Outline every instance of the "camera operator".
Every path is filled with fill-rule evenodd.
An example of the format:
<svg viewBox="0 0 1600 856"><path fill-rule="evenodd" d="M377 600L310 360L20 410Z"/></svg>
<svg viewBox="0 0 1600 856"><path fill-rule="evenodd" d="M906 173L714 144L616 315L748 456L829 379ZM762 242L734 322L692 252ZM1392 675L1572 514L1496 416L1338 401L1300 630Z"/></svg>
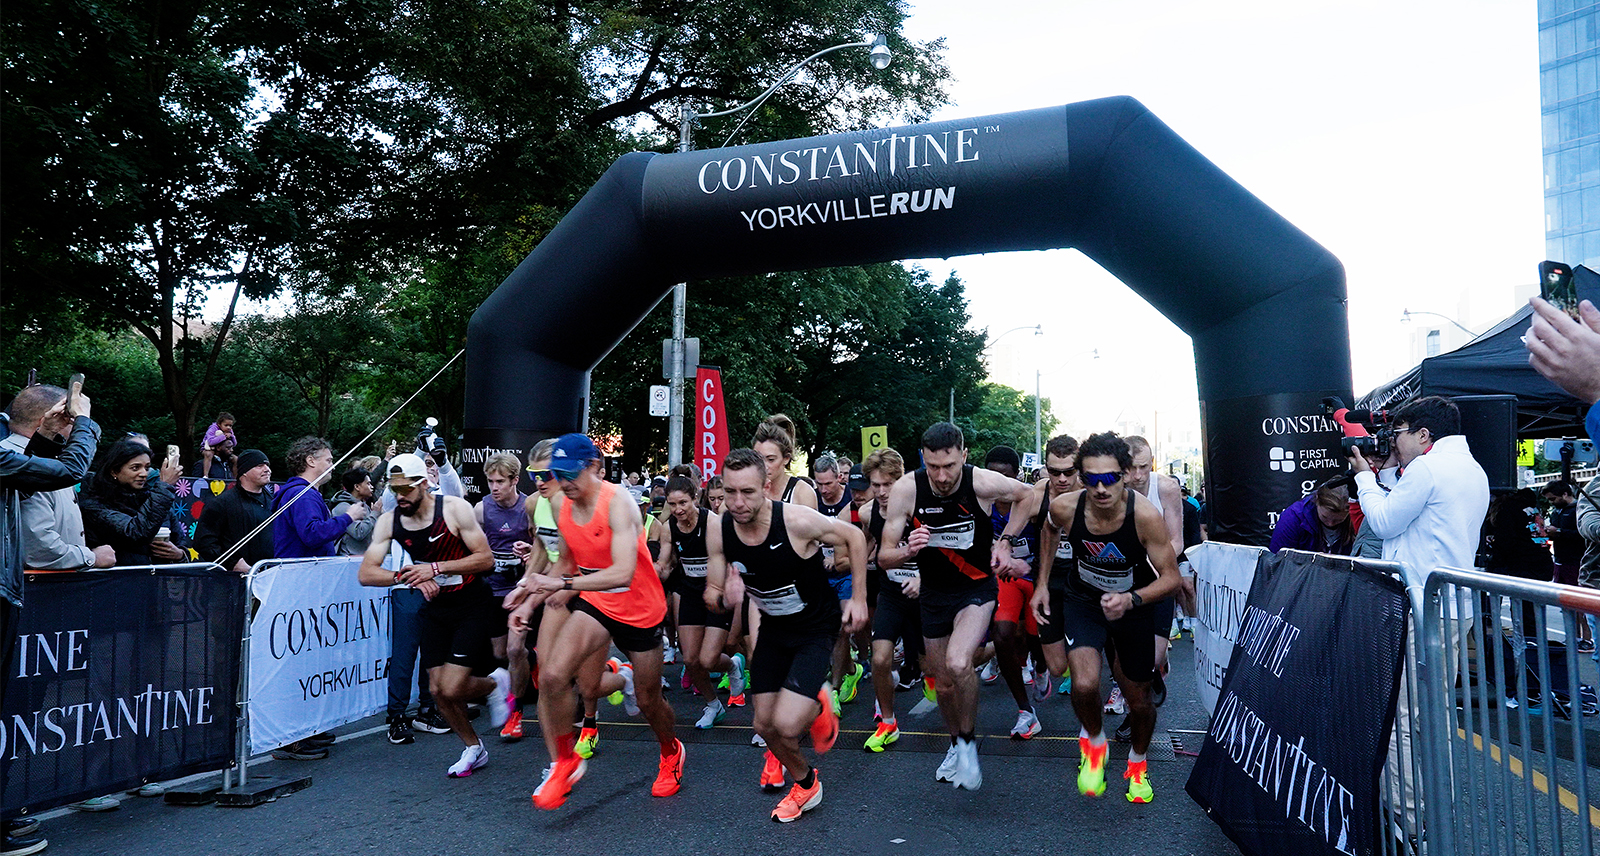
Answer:
<svg viewBox="0 0 1600 856"><path fill-rule="evenodd" d="M417 435L414 454L424 461L429 491L436 496L465 497L464 485L449 459L445 440L434 431L435 420L431 417ZM393 511L397 505L394 492L386 486L381 498L381 507L384 512Z"/></svg>
<svg viewBox="0 0 1600 856"><path fill-rule="evenodd" d="M1382 539L1382 559L1404 563L1407 586L1419 584L1422 576L1437 567L1473 568L1481 528L1490 500L1486 473L1471 455L1465 437L1460 434L1460 412L1455 404L1441 397L1429 396L1406 403L1393 414L1393 455L1402 469L1391 490L1380 485L1371 465L1358 448L1348 449L1364 520L1363 527ZM1396 706L1396 737L1387 760L1387 772L1396 781L1409 776L1415 719L1406 680L1402 679ZM1414 837L1421 831L1410 824L1420 819L1421 806L1415 786L1406 786L1391 810L1401 814L1403 832ZM1447 621L1445 674L1453 673L1460 646L1461 627L1457 621ZM1408 654L1406 668L1415 668Z"/></svg>

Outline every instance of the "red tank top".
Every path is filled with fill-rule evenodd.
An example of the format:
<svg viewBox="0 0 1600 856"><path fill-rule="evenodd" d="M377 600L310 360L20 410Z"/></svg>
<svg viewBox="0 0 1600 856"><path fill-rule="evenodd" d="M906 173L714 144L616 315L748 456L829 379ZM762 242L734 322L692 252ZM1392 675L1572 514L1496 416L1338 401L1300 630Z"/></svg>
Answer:
<svg viewBox="0 0 1600 856"><path fill-rule="evenodd" d="M612 619L631 626L648 628L658 625L664 620L666 607L663 587L651 561L642 527L636 545L636 563L631 585L601 592L585 591L579 595ZM613 532L609 519L609 508L616 486L609 482L602 482L594 513L587 523L579 524L573 520L571 499L564 502L558 520L559 529L581 576L602 570L613 564L611 549Z"/></svg>

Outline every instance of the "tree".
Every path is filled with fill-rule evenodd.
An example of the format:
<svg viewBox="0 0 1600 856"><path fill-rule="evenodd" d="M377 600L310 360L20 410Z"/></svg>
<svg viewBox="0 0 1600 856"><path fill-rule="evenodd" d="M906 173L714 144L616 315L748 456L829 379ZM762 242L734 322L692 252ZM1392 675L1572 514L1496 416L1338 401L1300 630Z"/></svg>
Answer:
<svg viewBox="0 0 1600 856"><path fill-rule="evenodd" d="M365 299L332 301L301 297L291 313L277 317L257 316L244 320L235 338L240 345L251 350L280 376L289 381L315 412L315 434L326 437L338 402L355 391L370 360L377 354L390 352L391 329L381 317L371 312Z"/></svg>
<svg viewBox="0 0 1600 856"><path fill-rule="evenodd" d="M996 383L986 382L980 384L981 404L970 412L957 414L956 423L963 431L974 463L980 463L988 450L1000 445L1010 446L1020 454L1034 451L1034 405L1033 396L1011 387ZM1040 443L1052 436L1059 422L1050 409L1049 400L1040 399Z"/></svg>

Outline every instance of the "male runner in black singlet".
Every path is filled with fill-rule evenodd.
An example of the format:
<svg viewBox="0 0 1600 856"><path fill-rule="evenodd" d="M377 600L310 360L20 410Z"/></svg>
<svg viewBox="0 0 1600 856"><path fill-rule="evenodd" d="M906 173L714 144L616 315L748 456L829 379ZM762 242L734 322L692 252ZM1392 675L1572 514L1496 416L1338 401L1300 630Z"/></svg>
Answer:
<svg viewBox="0 0 1600 856"><path fill-rule="evenodd" d="M727 507L719 526L706 531L709 559L704 601L710 609L727 610L743 602L746 595L765 618L751 663L754 727L796 784L771 814L774 821L790 822L822 802L821 777L800 752L798 740L809 728L815 752L826 753L838 736L838 720L832 713L826 677L833 645L842 624L850 632L866 623L865 539L859 529L844 520L826 517L811 509L766 498L766 461L751 449L731 451L722 464ZM827 579L820 550L825 544L852 558L853 595L841 605Z"/></svg>
<svg viewBox="0 0 1600 856"><path fill-rule="evenodd" d="M969 465L962 431L947 421L932 425L921 438L923 467L902 477L891 492L878 554L879 566L894 569L915 556L921 578L920 601L927 665L935 680L936 697L951 737L951 746L936 773L936 780L952 782L956 788L977 790L982 782L975 740L978 680L973 670L974 656L988 629L996 606L997 584L991 565L993 534L991 511L996 500L1015 503L1027 500L1032 488L995 472Z"/></svg>
<svg viewBox="0 0 1600 856"><path fill-rule="evenodd" d="M488 756L466 713L466 701L487 696L494 728L504 725L510 711L510 674L504 669L488 670L494 659L490 639L503 632L504 615L484 576L495 567L490 545L468 501L454 496L436 496L426 488L427 472L422 459L409 453L396 456L389 462L388 483L396 498L396 509L380 516L358 574L361 584L372 586L412 585L428 599L418 614L421 627L421 664L428 672L431 691L438 709L465 745L459 760L447 770L451 778L467 777L486 764ZM381 566L396 542L410 562L391 571Z"/></svg>
<svg viewBox="0 0 1600 856"><path fill-rule="evenodd" d="M846 482L847 471L841 472L836 458L824 453L813 463L812 476L816 483L817 510L825 516L850 519L853 500ZM838 715L841 703L849 703L855 699L864 668L851 657L851 634L842 631L833 651L831 674L835 688L832 696L834 713ZM852 579L849 562L836 563L833 548L824 546L823 553L830 583L841 603L852 598Z"/></svg>
<svg viewBox="0 0 1600 856"><path fill-rule="evenodd" d="M1061 621L1073 676L1073 706L1081 725L1079 793L1097 797L1105 793L1106 736L1103 729L1099 676L1101 653L1110 642L1117 652L1111 667L1128 703L1132 730L1132 748L1124 778L1129 780L1127 800L1144 804L1154 799L1146 768L1146 756L1157 718L1150 694L1155 654L1153 623L1156 602L1174 595L1180 586L1176 557L1162 516L1147 498L1127 488L1124 477L1133 460L1127 444L1113 432L1093 435L1078 448L1077 465L1086 489L1055 498L1050 505L1050 521L1070 541L1076 571L1068 580L1059 615L1039 614L1040 621ZM1034 602L1048 610L1048 603Z"/></svg>

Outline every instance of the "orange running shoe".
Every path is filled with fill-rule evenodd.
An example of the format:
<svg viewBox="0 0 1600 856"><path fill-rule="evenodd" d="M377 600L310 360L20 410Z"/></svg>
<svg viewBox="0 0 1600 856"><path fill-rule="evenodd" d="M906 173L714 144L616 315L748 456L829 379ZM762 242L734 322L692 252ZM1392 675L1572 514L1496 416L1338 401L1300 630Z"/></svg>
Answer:
<svg viewBox="0 0 1600 856"><path fill-rule="evenodd" d="M833 712L830 689L825 685L817 696L822 708L809 728L814 750L819 754L827 753L836 741L839 731L839 719Z"/></svg>
<svg viewBox="0 0 1600 856"><path fill-rule="evenodd" d="M780 791L785 783L785 774L782 765L771 751L766 751L760 782L761 789L765 792L774 793Z"/></svg>
<svg viewBox="0 0 1600 856"><path fill-rule="evenodd" d="M552 767L550 775L533 794L532 800L535 807L545 810L553 810L563 805L574 783L582 777L586 769L586 762L574 754L567 758L556 762Z"/></svg>
<svg viewBox="0 0 1600 856"><path fill-rule="evenodd" d="M727 703L729 708L738 707L744 707L746 704L746 696L742 692L741 694L730 696Z"/></svg>
<svg viewBox="0 0 1600 856"><path fill-rule="evenodd" d="M515 742L521 740L524 736L522 721L522 713L513 707L501 731L500 735L504 742Z"/></svg>
<svg viewBox="0 0 1600 856"><path fill-rule="evenodd" d="M808 811L819 805L822 799L822 787L819 771L813 770L813 786L805 789L797 782L770 815L774 821L782 823L792 822L800 817L803 812Z"/></svg>
<svg viewBox="0 0 1600 856"><path fill-rule="evenodd" d="M681 786L685 749L681 741L675 740L676 748L675 754L661 757L658 770L658 775L652 787L651 792L653 796L660 797L672 796L678 792Z"/></svg>

